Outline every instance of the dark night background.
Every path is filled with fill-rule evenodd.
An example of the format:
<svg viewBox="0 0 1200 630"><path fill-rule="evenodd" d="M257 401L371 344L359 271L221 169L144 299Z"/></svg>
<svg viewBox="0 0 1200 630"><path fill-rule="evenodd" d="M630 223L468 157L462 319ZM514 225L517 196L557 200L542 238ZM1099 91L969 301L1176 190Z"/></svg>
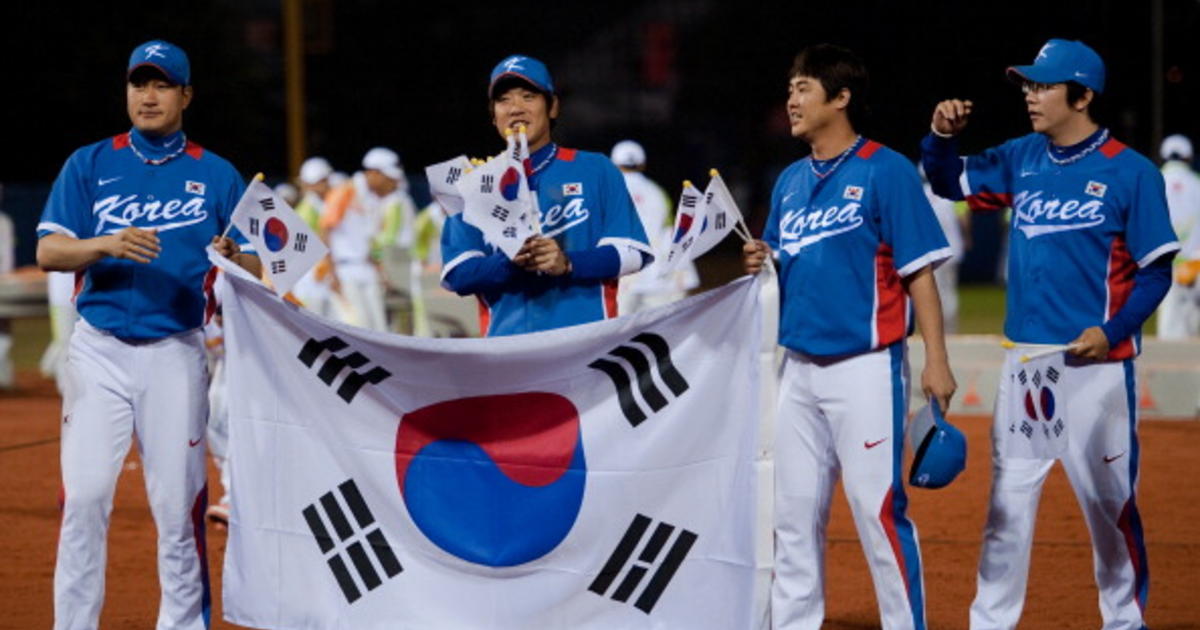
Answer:
<svg viewBox="0 0 1200 630"><path fill-rule="evenodd" d="M871 70L873 119L866 134L914 158L936 101L955 96L974 99L977 109L963 142L969 152L1029 131L1020 93L1003 79L1006 65L1029 63L1046 38L1083 39L1103 56L1108 70L1104 120L1119 138L1157 161L1152 121L1152 1L978 3L873 1L757 3L687 0L580 2L404 2L304 0L308 154L325 154L339 170L353 171L367 148L384 144L400 151L421 204L423 166L461 153L482 156L502 147L486 112L486 84L491 67L509 53L530 54L548 62L564 101L556 137L564 145L604 152L626 136L642 141L650 157L648 173L674 196L682 179L707 180L707 170L716 165L731 182L752 226L760 227L773 177L806 149L787 135L784 107L787 70L796 51L808 44L826 41L849 46L862 56ZM33 262L34 228L50 184L71 150L127 129L123 87L125 63L133 46L156 36L178 44L190 54L196 96L184 119L188 137L231 160L246 177L263 170L271 183L289 176L285 129L282 12L280 2L216 0L185 3L8 3L0 12L3 82L0 179L5 185L4 209L18 222L18 264ZM1200 0L1160 0L1163 12L1164 132L1200 137Z"/></svg>

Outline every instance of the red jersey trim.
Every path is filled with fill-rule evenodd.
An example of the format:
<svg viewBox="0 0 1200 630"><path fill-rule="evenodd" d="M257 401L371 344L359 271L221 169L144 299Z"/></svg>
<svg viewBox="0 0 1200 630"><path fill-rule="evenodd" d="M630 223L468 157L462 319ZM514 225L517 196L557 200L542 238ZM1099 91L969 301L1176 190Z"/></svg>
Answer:
<svg viewBox="0 0 1200 630"><path fill-rule="evenodd" d="M577 153L577 149L572 149L559 147L557 153L556 158L567 162L574 161Z"/></svg>
<svg viewBox="0 0 1200 630"><path fill-rule="evenodd" d="M1128 147L1125 144L1113 138L1111 138L1101 146L1099 150L1106 157L1110 159L1114 157Z"/></svg>
<svg viewBox="0 0 1200 630"><path fill-rule="evenodd" d="M1009 193L999 193L985 192L967 196L966 200L971 211L980 212L998 211L1012 205L1012 195Z"/></svg>
<svg viewBox="0 0 1200 630"><path fill-rule="evenodd" d="M906 312L905 293L898 273L895 268L892 247L881 243L875 255L876 301L875 323L877 335L876 347L883 347L903 338L906 331Z"/></svg>
<svg viewBox="0 0 1200 630"><path fill-rule="evenodd" d="M480 337L488 337L491 315L490 308L484 299L477 295L478 316L480 329Z"/></svg>
<svg viewBox="0 0 1200 630"><path fill-rule="evenodd" d="M865 159L869 159L884 145L872 140L867 140L865 144L859 150L856 154L859 158Z"/></svg>
<svg viewBox="0 0 1200 630"><path fill-rule="evenodd" d="M1108 298L1105 321L1110 320L1126 303L1133 289L1134 283L1133 279L1137 268L1123 238L1117 236L1113 241L1110 251L1108 273L1106 278ZM1110 349L1107 360L1120 360L1135 357L1136 351L1132 336L1120 341Z"/></svg>
<svg viewBox="0 0 1200 630"><path fill-rule="evenodd" d="M112 146L113 150L120 150L130 146L130 136L128 132L114 136L112 139Z"/></svg>
<svg viewBox="0 0 1200 630"><path fill-rule="evenodd" d="M204 152L204 148L188 139L185 153L196 160L200 160Z"/></svg>
<svg viewBox="0 0 1200 630"><path fill-rule="evenodd" d="M603 281L603 287L602 291L604 304L605 319L610 319L618 316L618 304L617 300L618 286L619 279L611 279Z"/></svg>

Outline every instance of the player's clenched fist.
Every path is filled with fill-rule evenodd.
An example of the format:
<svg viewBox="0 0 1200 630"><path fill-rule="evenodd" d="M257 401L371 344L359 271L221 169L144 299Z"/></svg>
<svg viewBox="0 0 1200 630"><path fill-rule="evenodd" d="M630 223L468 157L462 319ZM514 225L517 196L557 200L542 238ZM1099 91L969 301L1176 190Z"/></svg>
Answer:
<svg viewBox="0 0 1200 630"><path fill-rule="evenodd" d="M760 240L754 240L744 244L742 253L743 263L745 273L753 275L761 271L767 257L770 253L770 248L766 243Z"/></svg>
<svg viewBox="0 0 1200 630"><path fill-rule="evenodd" d="M232 259L240 252L240 248L234 240L228 237L214 236L211 243L217 253L228 259Z"/></svg>
<svg viewBox="0 0 1200 630"><path fill-rule="evenodd" d="M104 248L104 253L114 258L133 260L142 263L147 263L156 258L161 250L160 242L155 230L146 230L133 227L128 227L107 237Z"/></svg>
<svg viewBox="0 0 1200 630"><path fill-rule="evenodd" d="M932 123L933 130L939 134L951 136L959 134L965 127L974 104L968 100L950 99L940 102L935 108Z"/></svg>
<svg viewBox="0 0 1200 630"><path fill-rule="evenodd" d="M563 275L571 270L570 260L555 239L538 236L531 236L512 260L527 271L544 273L553 276Z"/></svg>

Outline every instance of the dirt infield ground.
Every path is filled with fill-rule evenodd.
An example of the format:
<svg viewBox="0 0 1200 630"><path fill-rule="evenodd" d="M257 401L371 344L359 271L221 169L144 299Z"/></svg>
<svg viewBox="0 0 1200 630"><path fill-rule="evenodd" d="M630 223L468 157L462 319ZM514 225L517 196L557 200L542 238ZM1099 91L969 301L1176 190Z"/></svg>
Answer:
<svg viewBox="0 0 1200 630"><path fill-rule="evenodd" d="M0 533L0 629L48 629L52 622L52 579L57 528L59 401L51 385L29 374L21 374L19 394L0 394ZM1142 476L1139 496L1148 542L1152 580L1148 621L1155 630L1200 628L1200 611L1195 602L1200 573L1200 423L1156 421L1142 423ZM911 514L919 527L923 549L930 629L966 628L989 480L987 417L953 419L967 434L971 446L967 471L955 484L941 491L911 490ZM1096 593L1091 574L1091 555L1086 528L1061 468L1055 469L1042 496L1023 629L1099 628ZM131 455L119 483L110 531L107 595L101 626L107 629L143 629L153 627L158 603L153 530L137 455ZM827 628L853 630L879 627L869 576L844 499L839 492L832 517L828 563ZM209 529L209 553L216 594L213 628L234 628L220 619L220 577L225 535Z"/></svg>

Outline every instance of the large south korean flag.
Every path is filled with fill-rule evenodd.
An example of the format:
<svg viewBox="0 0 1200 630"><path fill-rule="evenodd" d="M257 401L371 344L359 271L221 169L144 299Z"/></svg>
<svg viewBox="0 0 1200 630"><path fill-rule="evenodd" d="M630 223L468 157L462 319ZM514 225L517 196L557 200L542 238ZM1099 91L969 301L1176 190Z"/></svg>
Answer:
<svg viewBox="0 0 1200 630"><path fill-rule="evenodd" d="M229 273L224 295L231 431L232 512L224 575L224 607L227 620L250 627L300 629L726 629L751 627L755 570L755 475L760 317L757 278L748 278L660 309L558 331L487 339L428 339L395 336L339 325L286 303L237 268L214 258Z"/></svg>

